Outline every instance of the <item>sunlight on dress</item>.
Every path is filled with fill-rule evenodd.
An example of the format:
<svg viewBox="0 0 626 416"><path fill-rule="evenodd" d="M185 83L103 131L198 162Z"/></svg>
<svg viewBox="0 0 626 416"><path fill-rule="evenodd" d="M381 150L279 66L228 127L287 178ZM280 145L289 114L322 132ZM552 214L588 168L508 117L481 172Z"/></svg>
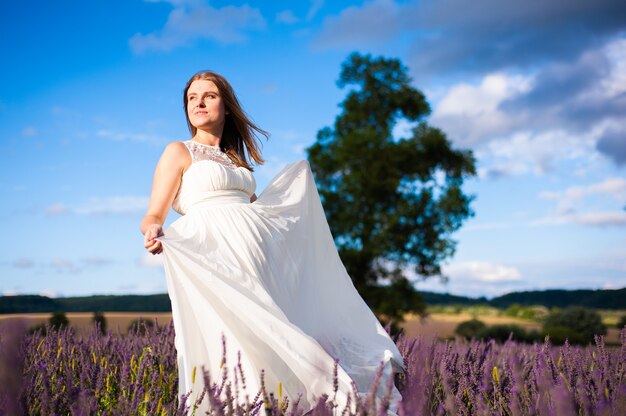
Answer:
<svg viewBox="0 0 626 416"><path fill-rule="evenodd" d="M338 376L339 390L335 401L343 410L354 380L360 394L366 393L380 363L384 361L384 377L391 377L392 368L403 368L402 358L397 348L356 290L339 257L325 217L309 164L304 160L290 164L276 175L254 203L249 201L256 188L254 177L248 169L236 166L217 146L207 146L189 140L184 142L191 154L193 163L184 174L172 208L184 215L166 228L162 237L165 270L175 329L179 372L179 395L192 391L190 402L198 397L203 387L201 367L209 371L213 382L219 381L222 373L222 335L226 340L226 367L232 369L237 362L237 353L241 351L241 364L248 388L240 393L239 402L254 398L260 387L259 374L264 369L266 388L276 394L279 384L292 403L301 393L300 408L310 409L321 394L332 394L334 358L339 360ZM195 414L202 414L209 407L206 399ZM394 387L392 401L397 402L401 396ZM229 380L233 380L233 370L229 370Z"/></svg>

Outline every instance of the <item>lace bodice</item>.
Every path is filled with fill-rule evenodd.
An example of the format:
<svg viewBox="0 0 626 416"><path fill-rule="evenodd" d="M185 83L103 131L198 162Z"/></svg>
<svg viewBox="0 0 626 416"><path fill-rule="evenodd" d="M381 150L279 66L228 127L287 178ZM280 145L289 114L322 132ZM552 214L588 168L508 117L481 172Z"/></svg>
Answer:
<svg viewBox="0 0 626 416"><path fill-rule="evenodd" d="M243 202L248 201L255 191L256 183L251 171L244 167L239 167L217 146L204 145L191 140L183 141L189 151L192 159L192 163L183 174L181 185L173 202L173 209L179 213L184 215L194 206L218 204L235 199Z"/></svg>
<svg viewBox="0 0 626 416"><path fill-rule="evenodd" d="M192 140L188 140L183 142L190 152L192 159L192 163L204 160L211 160L221 164L231 169L234 169L238 167L218 146L205 145Z"/></svg>

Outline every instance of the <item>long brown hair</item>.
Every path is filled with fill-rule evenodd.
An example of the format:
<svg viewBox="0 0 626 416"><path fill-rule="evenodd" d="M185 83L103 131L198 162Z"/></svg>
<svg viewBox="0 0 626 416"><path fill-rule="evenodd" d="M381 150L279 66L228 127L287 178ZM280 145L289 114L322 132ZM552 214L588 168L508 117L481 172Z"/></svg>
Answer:
<svg viewBox="0 0 626 416"><path fill-rule="evenodd" d="M188 108L187 93L193 81L200 80L208 80L213 82L217 87L224 104L226 113L223 132L220 142L220 148L238 165L253 171L252 166L248 159L247 155L257 164L264 164L259 145L259 134L269 138L269 133L262 129L252 122L240 105L235 93L228 81L223 76L211 71L201 71L192 76L187 83L183 95L185 115L192 139L195 135L198 129L191 124L188 114Z"/></svg>

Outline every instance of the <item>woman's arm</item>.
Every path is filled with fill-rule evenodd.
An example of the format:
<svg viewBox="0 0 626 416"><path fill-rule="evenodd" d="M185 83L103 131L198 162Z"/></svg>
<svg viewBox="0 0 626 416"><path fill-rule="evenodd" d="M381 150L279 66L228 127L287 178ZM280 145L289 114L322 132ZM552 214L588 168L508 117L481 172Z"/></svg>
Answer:
<svg viewBox="0 0 626 416"><path fill-rule="evenodd" d="M155 170L151 195L148 210L141 223L141 231L144 235L144 245L147 250L153 254L157 254L162 252L162 247L160 242L154 239L162 235L162 226L171 207L181 182L182 174L191 162L191 158L185 145L180 142L171 142L165 149L159 161Z"/></svg>
<svg viewBox="0 0 626 416"><path fill-rule="evenodd" d="M257 200L257 197L255 192L250 198L250 202L252 203Z"/></svg>

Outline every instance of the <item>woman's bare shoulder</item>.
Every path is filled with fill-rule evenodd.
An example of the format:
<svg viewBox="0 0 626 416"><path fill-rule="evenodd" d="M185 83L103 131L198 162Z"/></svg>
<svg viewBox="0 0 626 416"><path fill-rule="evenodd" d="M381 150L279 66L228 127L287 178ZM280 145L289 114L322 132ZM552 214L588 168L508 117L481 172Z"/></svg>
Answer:
<svg viewBox="0 0 626 416"><path fill-rule="evenodd" d="M161 159L165 162L169 164L179 165L177 166L185 167L191 163L191 156L189 151L184 143L180 141L174 141L167 144L162 154Z"/></svg>
<svg viewBox="0 0 626 416"><path fill-rule="evenodd" d="M163 151L163 156L165 157L177 159L190 159L191 155L189 154L189 150L186 145L182 142L169 142L165 147Z"/></svg>
<svg viewBox="0 0 626 416"><path fill-rule="evenodd" d="M187 147L184 142L180 141L173 141L169 143L168 143L165 148L164 153L166 152L174 154L180 154L184 153L189 154L189 151Z"/></svg>

